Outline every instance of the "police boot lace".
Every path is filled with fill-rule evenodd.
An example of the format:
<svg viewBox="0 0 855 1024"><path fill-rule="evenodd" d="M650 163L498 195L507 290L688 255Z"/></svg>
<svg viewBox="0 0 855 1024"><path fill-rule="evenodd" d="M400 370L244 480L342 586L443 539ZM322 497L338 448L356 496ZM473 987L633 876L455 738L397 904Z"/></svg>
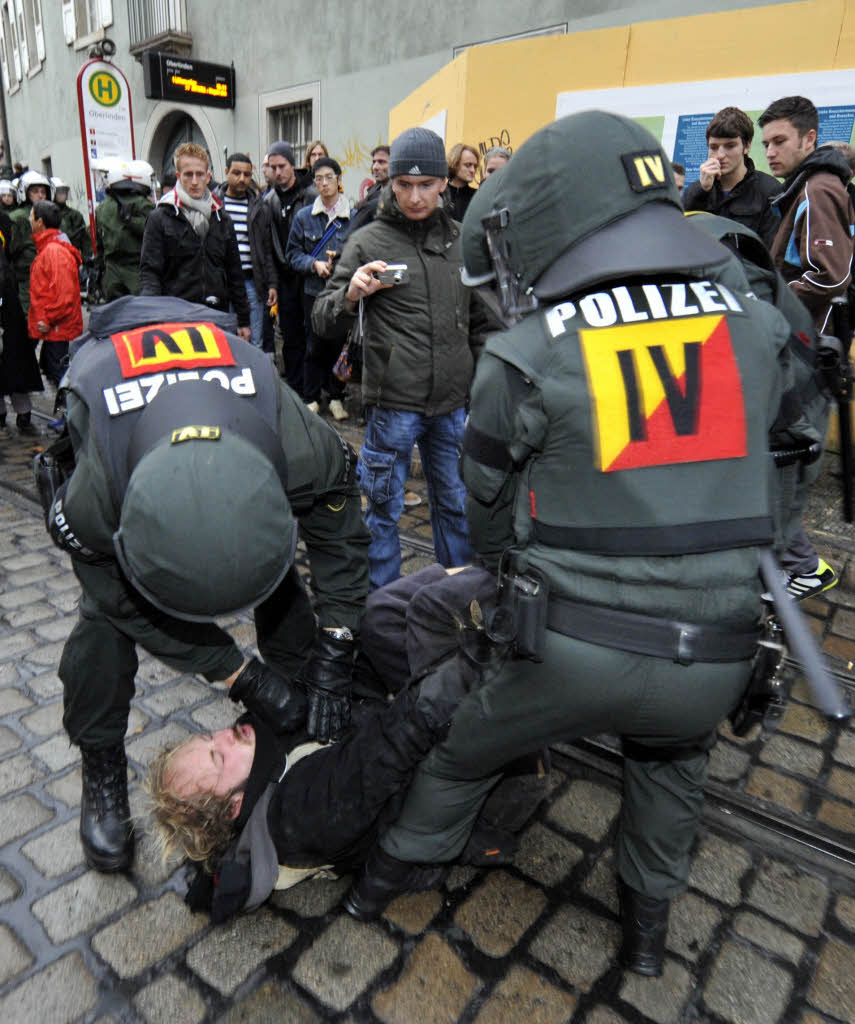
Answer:
<svg viewBox="0 0 855 1024"><path fill-rule="evenodd" d="M632 889L619 878L618 883L623 934L623 942L620 953L620 960L623 965L636 973L652 977L662 976L670 901L666 899L657 899L642 894Z"/></svg>
<svg viewBox="0 0 855 1024"><path fill-rule="evenodd" d="M80 835L87 863L96 870L107 873L125 870L130 867L133 858L134 840L128 800L127 779L127 762L123 743L108 747L81 748L82 762L82 793L80 827Z"/></svg>

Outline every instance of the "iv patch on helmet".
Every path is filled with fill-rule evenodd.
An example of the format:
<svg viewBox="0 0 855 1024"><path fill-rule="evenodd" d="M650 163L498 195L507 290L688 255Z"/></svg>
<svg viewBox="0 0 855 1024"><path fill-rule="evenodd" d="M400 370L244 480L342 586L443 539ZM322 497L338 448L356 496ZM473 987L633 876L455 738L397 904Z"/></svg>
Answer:
<svg viewBox="0 0 855 1024"><path fill-rule="evenodd" d="M221 431L219 426L189 425L173 430L171 434L171 444L176 444L191 440L219 440L221 436Z"/></svg>
<svg viewBox="0 0 855 1024"><path fill-rule="evenodd" d="M161 323L112 334L111 339L119 360L123 377L130 378L163 370L236 365L227 337L219 327L210 322L188 323Z"/></svg>
<svg viewBox="0 0 855 1024"><path fill-rule="evenodd" d="M595 464L600 471L609 472L662 465L745 457L747 453L745 398L726 318L720 315L579 331L579 337L587 374L593 419L592 431L595 447Z"/></svg>
<svg viewBox="0 0 855 1024"><path fill-rule="evenodd" d="M655 189L663 189L667 190L670 186L661 152L660 150L650 150L630 153L620 155L631 189L636 192L644 192Z"/></svg>

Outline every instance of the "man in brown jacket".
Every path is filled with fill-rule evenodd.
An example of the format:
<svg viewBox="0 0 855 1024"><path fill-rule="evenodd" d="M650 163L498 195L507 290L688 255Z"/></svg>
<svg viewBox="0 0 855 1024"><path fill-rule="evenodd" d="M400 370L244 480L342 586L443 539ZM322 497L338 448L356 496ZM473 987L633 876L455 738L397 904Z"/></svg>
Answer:
<svg viewBox="0 0 855 1024"><path fill-rule="evenodd" d="M816 147L818 128L818 111L809 99L797 96L782 98L772 103L758 119L768 163L773 174L784 179L784 191L771 201L780 214L781 223L772 243L771 252L776 265L792 288L812 313L818 331L827 330L832 298L846 293L850 278L855 228L855 213L847 186L852 173L843 154L829 146Z"/></svg>
<svg viewBox="0 0 855 1024"><path fill-rule="evenodd" d="M819 113L808 98L793 96L774 101L757 119L771 173L784 179L784 190L772 200L772 207L780 212L781 223L770 248L775 265L811 313L818 331L830 330L831 299L846 294L851 277L855 213L847 186L852 174L844 154L830 146L816 147ZM831 566L818 556L803 530L799 528L781 562L787 575L786 588L795 600L802 600L834 587L839 578Z"/></svg>

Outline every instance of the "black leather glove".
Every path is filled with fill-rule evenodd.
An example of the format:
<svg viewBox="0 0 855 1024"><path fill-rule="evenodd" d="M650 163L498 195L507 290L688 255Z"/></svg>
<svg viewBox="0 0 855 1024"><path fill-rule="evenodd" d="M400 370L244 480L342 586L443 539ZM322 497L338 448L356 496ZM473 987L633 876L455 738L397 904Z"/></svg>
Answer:
<svg viewBox="0 0 855 1024"><path fill-rule="evenodd" d="M293 731L300 727L305 720L307 705L306 697L298 685L253 657L238 676L228 692L233 701L242 701L245 707L267 723L277 733Z"/></svg>
<svg viewBox="0 0 855 1024"><path fill-rule="evenodd" d="M354 651L354 639L341 639L324 630L320 630L308 658L296 676L308 693L308 707L307 730L309 737L325 744L337 738L350 720L350 698Z"/></svg>

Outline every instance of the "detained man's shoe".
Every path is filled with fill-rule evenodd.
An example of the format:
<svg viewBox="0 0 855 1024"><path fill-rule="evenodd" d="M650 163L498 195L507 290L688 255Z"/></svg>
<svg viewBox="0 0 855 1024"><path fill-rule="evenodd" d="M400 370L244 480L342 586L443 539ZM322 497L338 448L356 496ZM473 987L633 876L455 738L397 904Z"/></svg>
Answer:
<svg viewBox="0 0 855 1024"><path fill-rule="evenodd" d="M341 421L349 419L349 415L340 399L331 399L329 403L329 410L331 414L336 421Z"/></svg>
<svg viewBox="0 0 855 1024"><path fill-rule="evenodd" d="M618 879L623 939L620 955L622 965L636 973L651 977L660 977L663 970L670 901L666 899L658 899L644 895L630 888L622 879Z"/></svg>
<svg viewBox="0 0 855 1024"><path fill-rule="evenodd" d="M307 409L312 412L316 414L320 413L320 407L319 402L315 401L307 403Z"/></svg>
<svg viewBox="0 0 855 1024"><path fill-rule="evenodd" d="M401 861L391 856L377 846L371 851L360 878L353 884L343 900L344 909L352 916L361 921L372 921L378 919L390 902L404 893L424 891L438 887L449 870L447 865L425 865Z"/></svg>
<svg viewBox="0 0 855 1024"><path fill-rule="evenodd" d="M106 873L125 871L132 863L134 848L134 838L128 800L127 779L127 762L123 743L107 747L81 747L83 780L80 825L80 836L87 863L96 870Z"/></svg>

